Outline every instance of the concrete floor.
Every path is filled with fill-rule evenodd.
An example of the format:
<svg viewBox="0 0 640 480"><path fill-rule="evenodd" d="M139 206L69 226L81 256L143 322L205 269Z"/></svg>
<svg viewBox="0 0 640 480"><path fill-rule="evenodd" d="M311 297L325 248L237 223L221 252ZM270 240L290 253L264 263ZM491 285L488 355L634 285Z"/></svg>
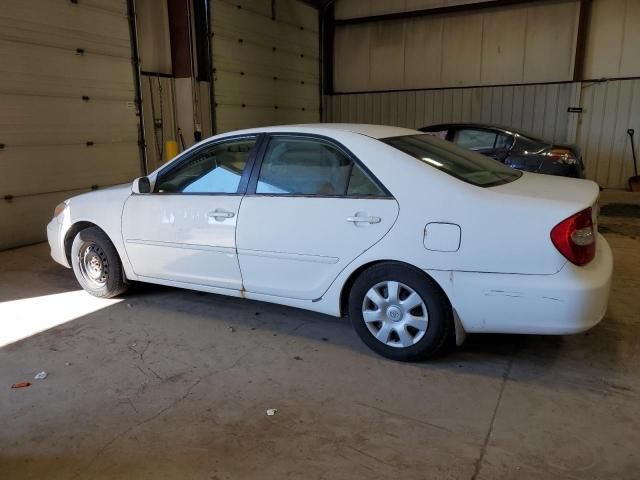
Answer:
<svg viewBox="0 0 640 480"><path fill-rule="evenodd" d="M568 337L508 336L471 336L465 345L444 359L422 364L398 364L373 355L358 339L347 321L279 306L155 286L136 286L122 301L98 304L79 290L72 273L50 262L45 244L0 253L0 329L8 332L12 324L19 324L18 336L28 335L24 328L42 329L51 326L41 320L55 317L60 325L0 348L0 479L276 479L293 478L316 479L638 479L640 465L640 219L602 217L601 226L614 250L616 268L610 307L606 319L590 333ZM10 389L13 382L31 380L30 388ZM44 380L32 380L41 369L50 375ZM266 416L267 408L278 408L275 416Z"/></svg>

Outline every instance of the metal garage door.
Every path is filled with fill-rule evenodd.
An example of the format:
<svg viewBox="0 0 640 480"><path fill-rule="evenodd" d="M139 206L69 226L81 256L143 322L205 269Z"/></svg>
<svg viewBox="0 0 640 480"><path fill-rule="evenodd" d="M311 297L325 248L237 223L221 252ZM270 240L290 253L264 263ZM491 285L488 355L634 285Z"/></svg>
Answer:
<svg viewBox="0 0 640 480"><path fill-rule="evenodd" d="M318 122L320 118L318 11L298 0L281 0L274 2L269 0L245 1L216 0L211 2L212 49L216 106L215 119L217 132L273 124Z"/></svg>
<svg viewBox="0 0 640 480"><path fill-rule="evenodd" d="M4 2L0 14L0 249L42 241L45 237L45 227L59 201L97 186L103 187L128 181L138 175L141 169L137 139L138 123L134 100L135 94L126 0L23 0Z"/></svg>

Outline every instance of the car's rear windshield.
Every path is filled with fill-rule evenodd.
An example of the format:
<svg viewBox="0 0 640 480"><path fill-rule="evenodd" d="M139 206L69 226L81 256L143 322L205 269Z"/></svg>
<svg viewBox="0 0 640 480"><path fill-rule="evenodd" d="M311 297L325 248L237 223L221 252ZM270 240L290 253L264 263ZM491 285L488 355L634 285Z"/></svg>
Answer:
<svg viewBox="0 0 640 480"><path fill-rule="evenodd" d="M481 187L490 187L509 183L519 178L523 174L506 166L498 161L427 134L417 134L379 139L383 142L431 166L465 182Z"/></svg>

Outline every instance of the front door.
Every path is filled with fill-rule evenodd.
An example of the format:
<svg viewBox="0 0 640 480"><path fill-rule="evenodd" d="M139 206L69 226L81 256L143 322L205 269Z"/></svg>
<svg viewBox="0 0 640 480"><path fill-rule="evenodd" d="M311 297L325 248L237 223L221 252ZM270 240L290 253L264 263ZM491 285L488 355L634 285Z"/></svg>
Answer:
<svg viewBox="0 0 640 480"><path fill-rule="evenodd" d="M218 143L204 145L172 163L157 175L153 193L133 195L127 200L123 213L122 228L126 251L135 273L143 277L240 290L242 283L237 257L235 237L239 209L250 163L256 142L256 137L238 137Z"/></svg>
<svg viewBox="0 0 640 480"><path fill-rule="evenodd" d="M389 231L398 214L398 204L377 180L355 159L339 145L327 139L297 135L271 135L258 172L257 167L240 208L237 236L239 260L245 289L251 292L291 298L312 300L321 297L341 271L358 256L377 242Z"/></svg>

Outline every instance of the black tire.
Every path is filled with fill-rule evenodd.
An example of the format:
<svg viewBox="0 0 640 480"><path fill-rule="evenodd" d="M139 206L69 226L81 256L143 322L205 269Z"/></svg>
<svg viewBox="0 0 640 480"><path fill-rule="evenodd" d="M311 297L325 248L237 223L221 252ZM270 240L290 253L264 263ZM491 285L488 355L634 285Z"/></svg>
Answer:
<svg viewBox="0 0 640 480"><path fill-rule="evenodd" d="M454 325L452 309L448 300L437 283L423 272L410 266L393 262L384 262L375 265L361 273L352 286L349 296L349 314L354 328L366 345L384 357L400 361L418 361L445 353L454 339ZM394 324L389 313L385 314L385 322L389 324L386 331L382 333L383 322L369 322L369 328L365 322L363 311L366 307L373 314L384 311L373 303L365 303L365 296L373 289L381 294L382 300L387 301L390 296L387 289L387 296L384 295L386 282L396 282L400 283L398 299L404 294L408 296L410 291L417 293L422 301L422 305L408 312L424 316L423 311L426 306L426 329L421 331L405 324ZM403 335L408 334L413 343L408 346L400 346L399 326L403 328ZM371 329L377 330L377 334L387 338L387 343L377 339ZM407 312L399 314L401 322ZM389 328L393 329L390 335L385 335ZM395 333L397 340L392 337ZM398 305L402 306L402 299Z"/></svg>
<svg viewBox="0 0 640 480"><path fill-rule="evenodd" d="M84 290L97 297L110 298L117 296L124 292L128 287L124 277L122 264L114 246L106 234L96 226L79 231L73 241L71 251L71 262L76 278Z"/></svg>

